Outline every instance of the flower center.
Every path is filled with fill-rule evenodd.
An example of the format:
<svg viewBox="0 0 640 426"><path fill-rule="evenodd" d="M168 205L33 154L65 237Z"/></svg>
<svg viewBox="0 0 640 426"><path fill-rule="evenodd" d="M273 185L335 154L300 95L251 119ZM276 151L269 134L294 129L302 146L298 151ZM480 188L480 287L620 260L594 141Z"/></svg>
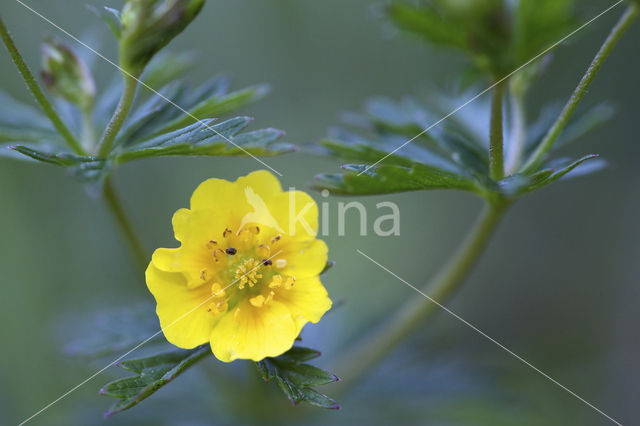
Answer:
<svg viewBox="0 0 640 426"><path fill-rule="evenodd" d="M208 241L207 247L212 254L212 271L215 271L211 288L211 302L207 310L213 314L220 314L234 309L234 316L238 316L241 302L248 301L253 307L260 308L269 305L279 292L290 290L294 285L296 280L295 276L278 273L278 269L283 269L287 264L286 259L278 256L282 250L280 246L282 240L280 235L267 239L268 243L261 243L266 239L257 239L261 229L257 226L249 226L236 233L227 227L222 233L222 241ZM207 270L203 270L200 277L205 281L209 281Z"/></svg>

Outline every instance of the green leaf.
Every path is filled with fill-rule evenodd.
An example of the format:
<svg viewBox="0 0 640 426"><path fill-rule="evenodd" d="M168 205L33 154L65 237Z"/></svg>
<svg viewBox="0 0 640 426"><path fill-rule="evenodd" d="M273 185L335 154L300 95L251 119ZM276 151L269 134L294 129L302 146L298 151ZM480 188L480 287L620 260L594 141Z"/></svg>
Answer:
<svg viewBox="0 0 640 426"><path fill-rule="evenodd" d="M336 401L315 391L312 387L331 383L340 380L334 375L304 362L321 356L319 352L308 348L295 346L284 354L275 358L266 358L256 364L265 381L271 381L275 379L280 388L290 401L295 404L303 401L322 408L335 409L340 408Z"/></svg>
<svg viewBox="0 0 640 426"><path fill-rule="evenodd" d="M115 37L119 39L121 35L122 27L120 12L118 10L108 7L99 8L91 5L86 6L95 14L105 22Z"/></svg>
<svg viewBox="0 0 640 426"><path fill-rule="evenodd" d="M175 131L157 137L125 149L117 155L117 161L121 163L137 159L160 156L191 155L244 155L248 152L254 155L273 155L291 151L295 148L286 144L273 143L283 136L283 132L276 129L264 129L236 135L249 124L252 119L248 117L238 117L217 124L213 124L214 120L205 120Z"/></svg>
<svg viewBox="0 0 640 426"><path fill-rule="evenodd" d="M418 163L414 163L409 167L391 164L386 164L386 159L383 164L369 169L367 165L357 165L349 164L342 167L350 172L343 174L322 174L317 176L314 187L320 189L327 189L334 193L348 195L364 195L435 189L455 189L483 194L484 190L478 183L469 177L459 175L426 165Z"/></svg>
<svg viewBox="0 0 640 426"><path fill-rule="evenodd" d="M186 126L192 124L197 121L194 117L201 120L212 117L217 117L236 110L251 103L263 98L268 91L267 86L255 86L227 94L210 98L202 101L190 109L188 114L178 118L167 124L163 128L156 132L156 134L166 133Z"/></svg>
<svg viewBox="0 0 640 426"><path fill-rule="evenodd" d="M500 182L500 186L503 192L508 196L519 195L533 191L548 185L564 177L582 175L598 171L605 167L606 163L602 161L598 161L599 155L588 155L574 161L563 159L553 161L545 166L540 170L530 175L526 175L518 174L504 179ZM572 174L567 176L570 172Z"/></svg>
<svg viewBox="0 0 640 426"><path fill-rule="evenodd" d="M11 146L10 148L28 157L38 161L67 168L71 176L82 182L97 182L104 178L109 162L92 156L80 156L67 152L55 152L32 148L23 145Z"/></svg>
<svg viewBox="0 0 640 426"><path fill-rule="evenodd" d="M387 7L386 13L391 22L400 29L409 34L421 37L436 45L461 49L466 48L465 37L463 29L446 20L435 8L402 3L393 3Z"/></svg>
<svg viewBox="0 0 640 426"><path fill-rule="evenodd" d="M109 383L100 390L100 394L121 399L106 412L104 416L108 417L133 407L171 381L198 361L212 352L208 344L191 350L177 350L143 358L124 361L118 364L121 368L134 372L135 376L120 379Z"/></svg>

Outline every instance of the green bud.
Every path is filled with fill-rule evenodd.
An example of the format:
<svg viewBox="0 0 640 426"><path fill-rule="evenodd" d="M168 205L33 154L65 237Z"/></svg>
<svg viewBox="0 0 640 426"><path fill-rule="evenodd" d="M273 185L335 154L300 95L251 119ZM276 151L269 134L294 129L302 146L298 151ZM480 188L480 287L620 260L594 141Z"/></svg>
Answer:
<svg viewBox="0 0 640 426"><path fill-rule="evenodd" d="M120 65L128 72L137 77L141 75L145 67L154 55L167 45L170 41L184 30L195 18L203 7L205 0L128 0L121 12L122 30L120 40Z"/></svg>
<svg viewBox="0 0 640 426"><path fill-rule="evenodd" d="M62 43L53 39L47 39L42 46L42 64L43 68L41 76L47 89L54 95L59 96L76 105L80 108L84 110L90 109L93 105L96 94L96 90L93 78L86 64L70 49Z"/></svg>

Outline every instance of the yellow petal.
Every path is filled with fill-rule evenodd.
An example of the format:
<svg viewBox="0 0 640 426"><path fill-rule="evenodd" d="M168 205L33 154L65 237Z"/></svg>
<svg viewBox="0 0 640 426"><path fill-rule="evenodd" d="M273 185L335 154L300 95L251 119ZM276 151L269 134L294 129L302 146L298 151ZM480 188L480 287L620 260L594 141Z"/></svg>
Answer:
<svg viewBox="0 0 640 426"><path fill-rule="evenodd" d="M271 213L277 220L284 232L292 238L296 240L309 240L314 239L317 234L318 228L318 208L316 203L307 193L300 191L283 192L272 198L268 204L268 207Z"/></svg>
<svg viewBox="0 0 640 426"><path fill-rule="evenodd" d="M221 361L230 362L236 359L250 359L254 361L259 361L266 357L274 357L280 355L291 348L297 335L297 328L288 309L283 304L273 301L268 305L258 308L245 301L234 313L224 314L211 333L210 338L211 347L214 354Z"/></svg>
<svg viewBox="0 0 640 426"><path fill-rule="evenodd" d="M318 277L297 279L294 286L288 290L280 290L275 294L274 301L280 302L285 305L290 312L296 323L298 333L307 322L317 323L326 312L331 308L332 304L327 292Z"/></svg>
<svg viewBox="0 0 640 426"><path fill-rule="evenodd" d="M209 179L200 184L191 197L191 210L206 209L213 210L224 209L222 210L234 209L237 211L251 211L251 207L246 198L246 189L251 188L264 202L283 191L277 178L268 171L261 170L253 172L246 176L238 178L237 182L230 182L220 179Z"/></svg>
<svg viewBox="0 0 640 426"><path fill-rule="evenodd" d="M159 318L161 327L167 340L171 343L181 348L190 349L207 342L214 326L218 319L207 311L210 297L210 292L208 286L199 287L195 289L188 289L185 276L181 273L161 271L151 262L145 273L147 285L156 300L157 306L156 311Z"/></svg>
<svg viewBox="0 0 640 426"><path fill-rule="evenodd" d="M286 259L286 264L283 268L278 270L280 274L294 276L298 279L317 276L325 268L328 258L328 248L325 242L321 240L312 240L303 242L292 242L283 247L283 252L278 255L274 262L277 266L277 261L281 258Z"/></svg>

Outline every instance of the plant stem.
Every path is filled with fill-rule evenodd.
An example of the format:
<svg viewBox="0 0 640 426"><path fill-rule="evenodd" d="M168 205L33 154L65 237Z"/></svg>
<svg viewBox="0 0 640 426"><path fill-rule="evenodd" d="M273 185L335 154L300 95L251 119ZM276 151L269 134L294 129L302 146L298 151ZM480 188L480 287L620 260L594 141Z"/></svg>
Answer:
<svg viewBox="0 0 640 426"><path fill-rule="evenodd" d="M82 130L82 144L85 151L90 152L94 150L96 141L95 129L93 121L93 108L86 108L81 110L82 117L83 121Z"/></svg>
<svg viewBox="0 0 640 426"><path fill-rule="evenodd" d="M79 142L64 123L51 104L45 95L25 62L0 16L0 35L8 51L22 78L40 106L56 129L65 140L71 149L78 155L84 155L85 153Z"/></svg>
<svg viewBox="0 0 640 426"><path fill-rule="evenodd" d="M104 197L110 209L129 245L132 253L136 259L136 263L144 274L148 261L144 247L134 229L131 222L123 208L121 203L115 191L110 177L105 181L104 188Z"/></svg>
<svg viewBox="0 0 640 426"><path fill-rule="evenodd" d="M124 86L119 103L111 119L106 128L99 144L97 153L98 157L103 158L107 157L111 151L114 142L133 104L137 87L137 79L130 75L123 74Z"/></svg>
<svg viewBox="0 0 640 426"><path fill-rule="evenodd" d="M493 89L492 96L491 107L490 130L489 162L490 168L490 176L493 180L498 181L504 177L503 139L503 100L504 84L499 84Z"/></svg>
<svg viewBox="0 0 640 426"><path fill-rule="evenodd" d="M590 85L606 59L610 54L625 32L629 29L631 25L638 17L640 13L640 6L635 3L631 3L611 31L592 61L590 65L559 116L547 133L535 151L521 169L522 173L530 173L536 170L552 147L554 143L568 123L570 118L578 105L586 93Z"/></svg>
<svg viewBox="0 0 640 426"><path fill-rule="evenodd" d="M505 163L505 171L506 175L511 175L517 172L521 162L526 140L526 118L524 100L523 94L511 89L510 104L512 127L510 132L511 136L508 144L508 148Z"/></svg>
<svg viewBox="0 0 640 426"><path fill-rule="evenodd" d="M387 354L421 325L425 319L438 310L438 305L418 295L413 295L411 300L402 305L395 315L378 330L366 338L358 345L356 349L336 364L336 368L343 373L344 380L343 387L347 387L362 378L369 369L373 367L384 358ZM456 253L433 279L423 288L423 292L439 303L445 303L461 285L466 277L470 272L483 251L508 205L506 201L499 200L487 204L478 220Z"/></svg>

